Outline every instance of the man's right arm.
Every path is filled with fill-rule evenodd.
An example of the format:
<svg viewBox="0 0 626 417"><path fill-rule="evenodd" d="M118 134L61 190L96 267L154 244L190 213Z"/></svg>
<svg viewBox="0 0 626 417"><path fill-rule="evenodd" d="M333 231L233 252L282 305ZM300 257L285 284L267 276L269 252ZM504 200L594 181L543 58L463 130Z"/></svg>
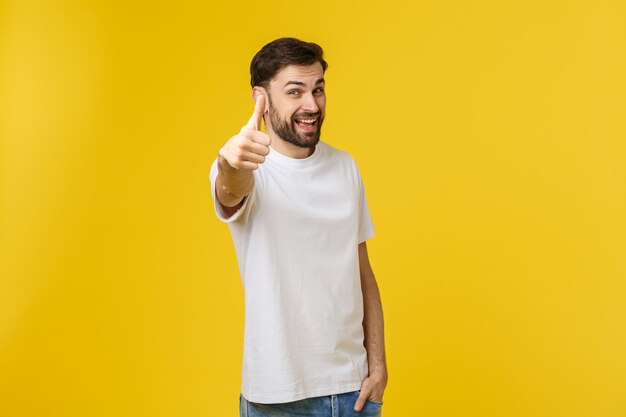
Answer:
<svg viewBox="0 0 626 417"><path fill-rule="evenodd" d="M246 125L241 129L240 133L229 139L219 151L218 162L218 173L216 181L216 196L225 213L229 216L235 213L242 205L245 197L250 194L254 186L254 178L252 172L262 163L269 152L270 139L268 135L260 130L261 122L265 109L265 97L260 93L256 100L254 113Z"/></svg>

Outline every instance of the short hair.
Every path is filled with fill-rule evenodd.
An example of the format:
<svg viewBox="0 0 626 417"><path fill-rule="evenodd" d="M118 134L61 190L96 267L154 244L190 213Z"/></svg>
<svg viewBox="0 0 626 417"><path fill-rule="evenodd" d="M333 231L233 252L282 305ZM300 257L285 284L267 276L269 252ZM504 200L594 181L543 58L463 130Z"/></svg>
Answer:
<svg viewBox="0 0 626 417"><path fill-rule="evenodd" d="M267 88L268 84L281 69L289 65L303 65L307 66L319 62L325 72L328 66L327 62L323 59L323 51L321 47L315 43L305 42L295 38L279 38L267 44L260 50L256 54L253 58L250 65L251 87L260 86Z"/></svg>

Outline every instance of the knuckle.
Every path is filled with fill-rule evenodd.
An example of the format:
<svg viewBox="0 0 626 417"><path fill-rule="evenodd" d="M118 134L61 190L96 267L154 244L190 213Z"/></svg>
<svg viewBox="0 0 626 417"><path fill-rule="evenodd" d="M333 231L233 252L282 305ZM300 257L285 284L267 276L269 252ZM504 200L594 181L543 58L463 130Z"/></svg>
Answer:
<svg viewBox="0 0 626 417"><path fill-rule="evenodd" d="M249 129L245 129L245 128L237 135L238 141L239 142L244 141L249 139L253 132L252 133Z"/></svg>

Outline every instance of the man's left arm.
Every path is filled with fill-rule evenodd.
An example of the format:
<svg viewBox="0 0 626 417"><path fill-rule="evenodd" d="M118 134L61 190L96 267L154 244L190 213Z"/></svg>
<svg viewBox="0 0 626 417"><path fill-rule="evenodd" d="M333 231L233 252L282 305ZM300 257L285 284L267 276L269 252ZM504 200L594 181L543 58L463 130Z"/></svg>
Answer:
<svg viewBox="0 0 626 417"><path fill-rule="evenodd" d="M368 377L363 380L359 396L354 407L355 411L360 411L363 407L366 400L382 401L383 394L387 384L387 371L384 341L384 329L382 305L378 286L369 261L366 243L362 242L358 246L360 275L364 307L364 317L363 321L364 333L364 344L367 352L369 373Z"/></svg>

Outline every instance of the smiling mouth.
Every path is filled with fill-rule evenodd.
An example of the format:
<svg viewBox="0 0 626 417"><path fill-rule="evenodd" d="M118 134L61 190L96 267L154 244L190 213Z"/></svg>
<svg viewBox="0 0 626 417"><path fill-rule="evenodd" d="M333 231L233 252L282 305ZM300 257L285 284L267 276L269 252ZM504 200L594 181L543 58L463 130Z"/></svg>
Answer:
<svg viewBox="0 0 626 417"><path fill-rule="evenodd" d="M316 129L318 122L318 117L310 117L306 118L295 118L294 120L297 125L302 129L308 131L312 131Z"/></svg>

